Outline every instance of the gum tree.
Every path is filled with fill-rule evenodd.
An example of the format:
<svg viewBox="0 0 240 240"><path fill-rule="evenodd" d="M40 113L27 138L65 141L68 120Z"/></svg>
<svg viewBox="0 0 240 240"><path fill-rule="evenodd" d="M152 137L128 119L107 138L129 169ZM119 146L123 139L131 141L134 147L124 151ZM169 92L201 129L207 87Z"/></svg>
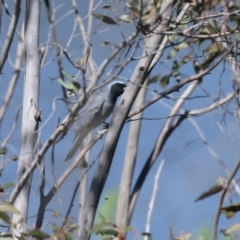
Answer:
<svg viewBox="0 0 240 240"><path fill-rule="evenodd" d="M3 211L13 213L12 220L6 215L1 216L12 228L14 238L29 236L46 239L49 235L39 230L51 225L54 233L48 233L58 237L67 236L83 240L90 238L91 233L114 236L118 239L124 239L129 225L132 225L132 216L138 212L136 205L147 180L153 178L149 174L156 162L163 158L166 146L174 137L185 122L190 122L212 157L217 160L226 173L226 177L200 196L198 201L217 193L221 194L213 223L213 239L217 239L217 232L219 219L227 189L232 186L235 193L239 194L238 186L235 179L239 168L239 159L232 172L210 145L204 134L204 123L195 121L196 117L208 115L212 116L218 111L228 126L229 118L238 119L239 67L238 51L239 17L239 5L237 1L115 1L78 3L74 0L70 2L61 1L15 0L14 5L5 1L1 2L1 48L0 66L1 72L0 93L1 97L0 118L1 140L1 170L3 182L2 190L4 194L2 200ZM127 86L118 104L109 120L108 128L89 135L74 159L65 164L64 159L70 150L73 136L77 132L80 109L87 103L89 97L100 87L116 78L126 82ZM113 160L119 157L115 154L122 141L127 143L121 151L125 156L119 183L118 199L115 208L110 210L117 211L113 219L107 221L102 212L101 223L93 227L96 214L106 181L115 177L110 173ZM151 233L151 219L160 174L165 161L162 159L155 177L154 187L148 211L145 235L149 237ZM63 207L53 211L54 216L65 214L61 223L43 225L49 206L53 207L56 202L61 203ZM64 194L64 186L71 178L71 194ZM147 127L154 128L155 137L145 136ZM149 156L141 156L142 140L146 146L146 137L148 146L145 150ZM127 140L120 134L127 125L129 125ZM29 225L29 217L36 212L34 227ZM12 164L10 178L4 175L6 168ZM72 223L69 218L75 210L77 219ZM144 163L141 170L136 170L136 166L139 162ZM228 229L224 233L233 234L238 230ZM32 194L33 189L38 191L37 198ZM17 160L17 166L9 160ZM157 118L155 109L160 109ZM78 202L78 207L74 206L74 202Z"/></svg>

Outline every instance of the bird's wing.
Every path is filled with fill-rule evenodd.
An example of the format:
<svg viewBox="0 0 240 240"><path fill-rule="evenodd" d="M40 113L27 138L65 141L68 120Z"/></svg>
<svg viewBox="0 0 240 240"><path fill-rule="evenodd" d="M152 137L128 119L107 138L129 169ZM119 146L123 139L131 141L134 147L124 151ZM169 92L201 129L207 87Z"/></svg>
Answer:
<svg viewBox="0 0 240 240"><path fill-rule="evenodd" d="M101 116L105 99L103 94L99 93L99 95L97 95L93 101L91 101L81 110L79 115L80 119L80 125L78 130L72 147L65 160L66 161L72 158L75 154L77 150L78 150L84 139L88 134L89 133L102 122L101 120Z"/></svg>

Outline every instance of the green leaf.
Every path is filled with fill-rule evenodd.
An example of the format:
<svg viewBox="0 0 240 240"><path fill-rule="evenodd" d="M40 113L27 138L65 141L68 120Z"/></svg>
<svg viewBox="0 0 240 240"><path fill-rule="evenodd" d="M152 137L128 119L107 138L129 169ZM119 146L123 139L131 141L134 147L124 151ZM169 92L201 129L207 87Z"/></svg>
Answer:
<svg viewBox="0 0 240 240"><path fill-rule="evenodd" d="M206 58L205 57L205 61L201 64L203 70L207 68L215 59L215 58L219 56L219 54L217 53L210 53L212 54L208 54Z"/></svg>
<svg viewBox="0 0 240 240"><path fill-rule="evenodd" d="M7 189L15 186L15 184L14 184L10 182L11 183L7 183L3 185L1 185L2 190L3 189Z"/></svg>
<svg viewBox="0 0 240 240"><path fill-rule="evenodd" d="M63 81L61 78L58 78L58 82L65 88L71 91L71 93L80 94L82 93L82 89L80 84L77 82L76 81L68 82Z"/></svg>
<svg viewBox="0 0 240 240"><path fill-rule="evenodd" d="M79 226L75 223L71 222L70 221L67 225L68 232L71 233L79 229Z"/></svg>
<svg viewBox="0 0 240 240"><path fill-rule="evenodd" d="M20 214L20 211L18 210L10 204L6 203L0 203L0 212L7 212L11 213Z"/></svg>
<svg viewBox="0 0 240 240"><path fill-rule="evenodd" d="M183 57L182 62L182 63L186 63L190 60L193 59L188 55L187 55Z"/></svg>
<svg viewBox="0 0 240 240"><path fill-rule="evenodd" d="M5 155L7 152L7 148L5 147L1 147L0 150L0 156L5 156Z"/></svg>
<svg viewBox="0 0 240 240"><path fill-rule="evenodd" d="M60 78L58 78L58 82L65 88L69 90L73 90L74 86L72 82L66 82L64 81Z"/></svg>
<svg viewBox="0 0 240 240"><path fill-rule="evenodd" d="M10 233L1 232L0 235L0 239L3 240L13 240L12 234Z"/></svg>
<svg viewBox="0 0 240 240"><path fill-rule="evenodd" d="M236 204L232 204L226 207L221 208L221 212L226 215L227 218L230 218L234 216L236 212L240 211L240 203L234 203Z"/></svg>
<svg viewBox="0 0 240 240"><path fill-rule="evenodd" d="M75 94L79 94L79 96L82 92L82 89L80 84L77 82L73 81L72 83L74 87L72 88L74 89L72 89Z"/></svg>
<svg viewBox="0 0 240 240"><path fill-rule="evenodd" d="M171 76L172 75L167 75L163 76L160 80L160 86L164 88L169 84L169 80Z"/></svg>
<svg viewBox="0 0 240 240"><path fill-rule="evenodd" d="M105 23L113 25L113 24L116 25L118 24L111 18L107 16L99 14L93 13L92 14L93 16L97 18L101 21Z"/></svg>
<svg viewBox="0 0 240 240"><path fill-rule="evenodd" d="M202 67L197 60L195 60L193 61L194 67L195 72L196 70L196 73L199 73Z"/></svg>
<svg viewBox="0 0 240 240"><path fill-rule="evenodd" d="M171 59L171 58L175 57L175 56L177 52L175 48L173 48L170 52L168 56L167 55L167 59Z"/></svg>
<svg viewBox="0 0 240 240"><path fill-rule="evenodd" d="M60 228L55 224L53 224L52 222L51 227L54 233L54 237L56 237L56 239L72 240L72 238Z"/></svg>
<svg viewBox="0 0 240 240"><path fill-rule="evenodd" d="M196 202L200 200L202 200L206 198L222 191L223 187L223 185L218 185L220 184L212 186L209 190L208 190L200 195L195 201Z"/></svg>
<svg viewBox="0 0 240 240"><path fill-rule="evenodd" d="M126 7L132 11L133 12L139 13L138 12L138 8L135 7L130 4L131 3L125 2Z"/></svg>
<svg viewBox="0 0 240 240"><path fill-rule="evenodd" d="M189 44L185 42L182 42L182 43L174 47L173 45L173 49L172 49L167 57L167 59L169 59L173 58L176 54L178 52L181 50L183 50L187 48L188 46L189 48Z"/></svg>
<svg viewBox="0 0 240 240"><path fill-rule="evenodd" d="M109 9L113 7L109 4L105 4L107 5L103 5L102 8L107 9Z"/></svg>
<svg viewBox="0 0 240 240"><path fill-rule="evenodd" d="M102 230L101 231L102 236L103 235L107 235L118 236L119 234L119 232L113 229L104 229Z"/></svg>
<svg viewBox="0 0 240 240"><path fill-rule="evenodd" d="M211 53L221 53L224 49L223 45L219 43L214 43L210 45L209 45L206 50L206 52Z"/></svg>
<svg viewBox="0 0 240 240"><path fill-rule="evenodd" d="M127 23L131 23L132 21L131 17L128 15L122 15L118 17L119 20Z"/></svg>
<svg viewBox="0 0 240 240"><path fill-rule="evenodd" d="M160 74L156 74L158 75L154 75L153 78L152 76L148 82L148 85L152 83L154 83L158 82L160 78Z"/></svg>
<svg viewBox="0 0 240 240"><path fill-rule="evenodd" d="M179 236L173 239L178 240L187 240L191 239L192 235L191 233L185 233L187 234L182 234Z"/></svg>
<svg viewBox="0 0 240 240"><path fill-rule="evenodd" d="M81 86L78 82L74 81L74 78L67 72L63 70L61 70L61 71L64 76L68 81L64 81L63 79L59 78L58 77L58 82L65 88L69 90L70 90L70 94L67 95L70 95L74 93L74 95L76 94L80 95L82 92Z"/></svg>
<svg viewBox="0 0 240 240"><path fill-rule="evenodd" d="M7 224L11 225L12 223L11 224L11 219L6 212L0 212L0 219L1 219L7 223Z"/></svg>
<svg viewBox="0 0 240 240"><path fill-rule="evenodd" d="M206 48L206 50L205 51L209 54L207 54L205 59L203 63L201 65L203 70L207 68L215 59L215 58L219 56L219 52L220 54L224 49L223 45L219 43L214 43L212 44Z"/></svg>
<svg viewBox="0 0 240 240"><path fill-rule="evenodd" d="M115 230L112 223L102 223L98 224L95 224L89 232L91 235L91 233L103 235L108 235L117 236L119 235L119 231Z"/></svg>
<svg viewBox="0 0 240 240"><path fill-rule="evenodd" d="M115 224L106 218L106 214L108 217L109 218L114 218L114 216L112 216L112 209L116 209L114 208L113 208L116 204L117 193L115 190L108 193L108 199L110 200L103 204L105 205L100 207L101 211L105 213L104 214L103 216L100 212L98 213L99 217L98 221L100 221L100 223L94 225L90 231L89 230L89 234L94 233L94 234L107 235L114 236L118 236L120 232L118 228L117 228ZM111 213L108 214L108 210L109 212L111 209ZM107 215L111 214L110 215L110 216ZM114 206L111 205L113 204ZM110 203L110 207L109 205Z"/></svg>
<svg viewBox="0 0 240 240"><path fill-rule="evenodd" d="M222 232L224 236L228 236L232 233L235 232L239 232L240 230L240 223L236 223L238 224L235 224L229 228L225 230L220 230L221 234Z"/></svg>
<svg viewBox="0 0 240 240"><path fill-rule="evenodd" d="M180 61L179 63L176 61L174 61L172 68L172 76L176 78L175 79L179 82L181 80L179 70L182 65L182 64Z"/></svg>
<svg viewBox="0 0 240 240"><path fill-rule="evenodd" d="M70 81L74 80L73 79L73 77L67 72L63 70L61 70L61 72L64 76L65 77Z"/></svg>
<svg viewBox="0 0 240 240"><path fill-rule="evenodd" d="M131 226L128 226L124 228L124 232L127 233L125 232L133 231L135 229Z"/></svg>
<svg viewBox="0 0 240 240"><path fill-rule="evenodd" d="M78 65L78 66L82 68L84 63L84 59L82 58L77 58L76 61Z"/></svg>
<svg viewBox="0 0 240 240"><path fill-rule="evenodd" d="M18 156L16 155L12 155L10 158L11 161L16 161L18 158Z"/></svg>
<svg viewBox="0 0 240 240"><path fill-rule="evenodd" d="M42 231L38 229L35 229L29 232L29 236L33 236L32 237L40 240L45 239L50 237L50 235L46 234L48 233L42 232Z"/></svg>

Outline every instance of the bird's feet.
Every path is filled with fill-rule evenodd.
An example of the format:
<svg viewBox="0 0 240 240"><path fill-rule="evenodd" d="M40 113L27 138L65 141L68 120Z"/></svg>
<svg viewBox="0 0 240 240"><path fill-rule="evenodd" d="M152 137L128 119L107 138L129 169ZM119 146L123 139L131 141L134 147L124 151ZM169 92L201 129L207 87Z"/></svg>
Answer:
<svg viewBox="0 0 240 240"><path fill-rule="evenodd" d="M108 129L109 125L109 123L105 122L103 122L103 130L106 129Z"/></svg>

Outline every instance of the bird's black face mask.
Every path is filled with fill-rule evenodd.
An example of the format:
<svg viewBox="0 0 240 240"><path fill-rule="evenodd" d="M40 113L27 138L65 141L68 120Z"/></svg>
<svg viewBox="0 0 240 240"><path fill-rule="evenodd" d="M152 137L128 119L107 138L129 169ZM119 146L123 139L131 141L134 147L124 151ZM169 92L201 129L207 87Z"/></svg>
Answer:
<svg viewBox="0 0 240 240"><path fill-rule="evenodd" d="M111 87L111 95L115 96L116 98L121 95L124 91L126 87L126 86L127 85L122 82L118 82L114 83Z"/></svg>

